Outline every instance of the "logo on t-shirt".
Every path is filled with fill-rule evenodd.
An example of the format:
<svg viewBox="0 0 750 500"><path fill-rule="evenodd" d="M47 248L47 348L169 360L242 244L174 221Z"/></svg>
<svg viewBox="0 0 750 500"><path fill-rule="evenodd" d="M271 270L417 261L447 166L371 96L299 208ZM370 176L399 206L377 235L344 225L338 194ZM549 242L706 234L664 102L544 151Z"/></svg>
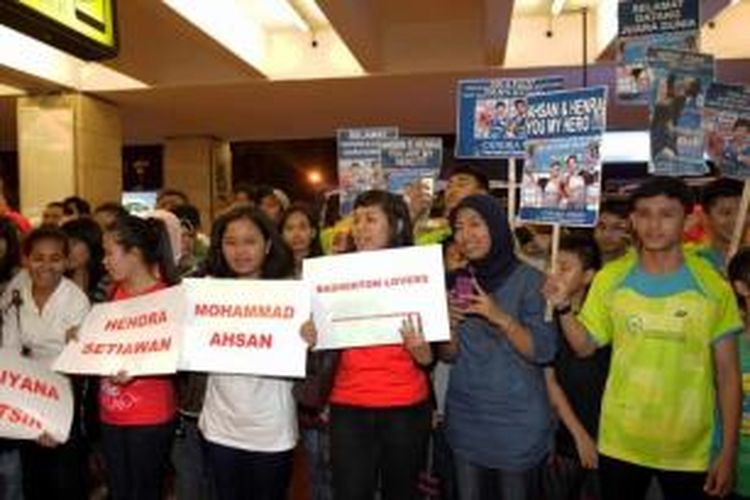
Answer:
<svg viewBox="0 0 750 500"><path fill-rule="evenodd" d="M111 412L121 412L130 410L136 405L137 401L134 396L120 387L106 380L101 383L101 393L100 404L107 410Z"/></svg>
<svg viewBox="0 0 750 500"><path fill-rule="evenodd" d="M628 332L632 334L639 334L643 332L643 319L639 315L634 314L627 316L626 323Z"/></svg>

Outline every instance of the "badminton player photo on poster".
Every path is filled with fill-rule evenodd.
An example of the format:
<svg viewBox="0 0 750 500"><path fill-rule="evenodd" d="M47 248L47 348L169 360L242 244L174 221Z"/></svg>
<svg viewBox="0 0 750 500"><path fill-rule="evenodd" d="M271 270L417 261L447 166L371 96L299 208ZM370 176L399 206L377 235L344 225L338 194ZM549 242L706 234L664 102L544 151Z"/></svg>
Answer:
<svg viewBox="0 0 750 500"><path fill-rule="evenodd" d="M601 141L606 122L606 87L594 87L583 89L536 94L529 97L529 137L526 143L526 152L521 189L520 221L573 226L590 226L595 223L600 199L601 171Z"/></svg>

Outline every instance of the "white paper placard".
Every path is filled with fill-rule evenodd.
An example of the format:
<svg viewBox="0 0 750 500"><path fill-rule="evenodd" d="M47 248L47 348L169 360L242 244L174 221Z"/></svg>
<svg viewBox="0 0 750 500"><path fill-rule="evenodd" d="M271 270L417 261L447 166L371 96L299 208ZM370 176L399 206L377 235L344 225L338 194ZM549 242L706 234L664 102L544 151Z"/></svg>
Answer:
<svg viewBox="0 0 750 500"><path fill-rule="evenodd" d="M402 343L400 331L403 320L409 316L420 319L426 340L432 342L448 340L450 335L446 296L442 250L438 244L306 259L303 263L303 277L310 285L313 295L313 314L318 334L317 349L332 349L350 347L395 344Z"/></svg>
<svg viewBox="0 0 750 500"><path fill-rule="evenodd" d="M36 440L43 432L47 432L53 439L60 443L67 441L73 418L73 397L70 382L67 378L51 371L39 362L23 357L18 352L8 349L0 349L0 438Z"/></svg>
<svg viewBox="0 0 750 500"><path fill-rule="evenodd" d="M304 377L307 347L300 335L301 324L310 317L310 293L308 285L298 280L265 280L207 279L186 279L183 283L187 300L187 317L179 366L181 370L233 373L288 377Z"/></svg>
<svg viewBox="0 0 750 500"><path fill-rule="evenodd" d="M185 312L184 292L182 286L176 286L133 298L94 305L81 326L77 340L68 344L53 365L53 370L69 373L111 376L123 370L130 376L169 374L176 372L180 348L181 331L183 327Z"/></svg>

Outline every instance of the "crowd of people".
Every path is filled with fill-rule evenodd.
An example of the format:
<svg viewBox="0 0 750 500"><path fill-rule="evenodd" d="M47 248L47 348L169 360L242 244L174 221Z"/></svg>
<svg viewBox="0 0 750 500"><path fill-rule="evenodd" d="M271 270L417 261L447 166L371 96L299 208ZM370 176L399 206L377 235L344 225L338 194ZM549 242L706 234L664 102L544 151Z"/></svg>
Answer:
<svg viewBox="0 0 750 500"><path fill-rule="evenodd" d="M287 499L300 443L311 500L403 500L427 498L470 500L640 499L655 493L668 500L750 496L750 247L729 255L743 185L726 179L715 180L697 195L677 178L651 177L625 199L603 201L596 228L563 231L555 264L551 266L551 236L544 226L513 227L482 171L464 165L452 171L438 200L416 188L401 196L374 189L358 195L351 214L340 218L334 198L320 212L272 187L237 185L233 204L210 223L210 234L203 234L201 213L180 190L163 189L152 214L136 218L114 201L94 208L77 196L48 204L36 227L8 208L0 219L0 345L47 366L73 340L92 304L146 295L176 284L185 277L264 280L301 279L303 260L324 255L439 243L444 251L450 342L426 343L419 324L404 323L401 344L309 352L305 380L195 372L164 376L70 377L76 402L70 439L60 444L45 432L34 441L0 440L0 498L5 500L70 499ZM309 320L294 332L314 348L319 332Z"/></svg>

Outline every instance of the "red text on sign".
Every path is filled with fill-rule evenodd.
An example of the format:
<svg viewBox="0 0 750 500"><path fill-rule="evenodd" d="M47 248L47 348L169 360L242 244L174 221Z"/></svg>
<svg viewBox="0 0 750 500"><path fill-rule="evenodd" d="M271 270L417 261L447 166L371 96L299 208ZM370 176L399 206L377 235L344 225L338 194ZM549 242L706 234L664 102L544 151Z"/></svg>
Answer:
<svg viewBox="0 0 750 500"><path fill-rule="evenodd" d="M105 331L118 331L131 329L142 328L149 326L155 326L167 322L167 316L166 311L162 310L120 318L107 319L104 327Z"/></svg>
<svg viewBox="0 0 750 500"><path fill-rule="evenodd" d="M7 370L0 370L0 386L4 386L11 389L46 398L55 400L59 400L59 394L56 386L45 381L31 377L27 375L5 369Z"/></svg>
<svg viewBox="0 0 750 500"><path fill-rule="evenodd" d="M242 305L236 304L196 304L194 312L197 317L248 318L291 319L294 315L294 308L291 306L285 306L262 304L246 304Z"/></svg>
<svg viewBox="0 0 750 500"><path fill-rule="evenodd" d="M8 422L15 425L19 425L42 431L43 429L42 423L37 419L22 410L0 402L0 420Z"/></svg>
<svg viewBox="0 0 750 500"><path fill-rule="evenodd" d="M167 337L163 338L126 343L99 343L91 342L83 344L82 355L133 355L153 353L167 351L171 350L171 338Z"/></svg>
<svg viewBox="0 0 750 500"><path fill-rule="evenodd" d="M221 333L217 332L212 335L209 345L213 347L229 347L246 348L271 349L273 342L273 336L269 334L239 333L229 333L225 332Z"/></svg>

